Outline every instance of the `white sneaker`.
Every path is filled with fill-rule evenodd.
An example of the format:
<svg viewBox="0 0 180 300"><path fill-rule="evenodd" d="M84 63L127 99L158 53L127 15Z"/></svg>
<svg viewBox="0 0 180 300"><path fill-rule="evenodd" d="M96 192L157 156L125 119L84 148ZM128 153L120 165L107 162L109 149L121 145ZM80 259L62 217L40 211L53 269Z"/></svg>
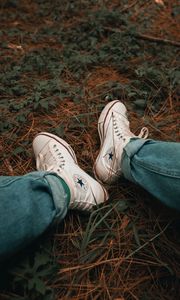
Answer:
<svg viewBox="0 0 180 300"><path fill-rule="evenodd" d="M43 132L38 134L35 138L33 142L33 148L36 159L37 170L49 171L57 173L67 184L70 190L71 197L70 200L70 208L75 209L90 211L93 207L107 200L108 196L107 192L103 186L98 182L91 177L81 169L78 165L76 157L74 152L70 145L60 138L55 135Z"/></svg>
<svg viewBox="0 0 180 300"><path fill-rule="evenodd" d="M121 160L123 149L132 137L136 137L130 130L129 126L129 122L127 118L127 110L124 104L118 100L114 100L106 105L102 111L99 118L98 123L98 130L100 138L101 145L100 146L100 151L94 165L94 173L96 178L102 182L107 183L111 183L115 181L121 174ZM148 129L144 127L138 137L142 137L146 138L148 134Z"/></svg>

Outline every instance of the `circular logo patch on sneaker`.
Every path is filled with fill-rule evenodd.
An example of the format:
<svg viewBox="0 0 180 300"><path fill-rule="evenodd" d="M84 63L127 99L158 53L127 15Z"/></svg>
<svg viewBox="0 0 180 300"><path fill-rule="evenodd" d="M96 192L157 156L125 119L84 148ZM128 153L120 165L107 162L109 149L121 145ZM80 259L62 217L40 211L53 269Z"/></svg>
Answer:
<svg viewBox="0 0 180 300"><path fill-rule="evenodd" d="M74 173L73 177L76 187L77 187L85 191L87 191L88 187L87 181L79 175L75 174Z"/></svg>

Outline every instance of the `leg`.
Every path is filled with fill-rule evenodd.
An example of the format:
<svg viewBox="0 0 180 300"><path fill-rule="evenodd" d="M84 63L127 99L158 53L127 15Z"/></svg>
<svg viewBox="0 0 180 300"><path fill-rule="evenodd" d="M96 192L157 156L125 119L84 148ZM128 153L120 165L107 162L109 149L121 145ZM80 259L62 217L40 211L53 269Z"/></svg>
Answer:
<svg viewBox="0 0 180 300"><path fill-rule="evenodd" d="M74 151L65 141L54 135L47 133L39 133L33 141L33 146L38 172L34 172L23 176L12 177L4 176L0 176L0 211L1 215L0 228L0 259L17 251L29 243L41 234L56 218L63 219L67 213L68 207L88 211L98 204L102 203L108 199L108 194L103 186L96 181L81 169L78 165Z"/></svg>
<svg viewBox="0 0 180 300"><path fill-rule="evenodd" d="M174 143L149 140L141 138L144 133L146 138L147 129L144 127L139 136L135 136L130 130L126 107L118 100L114 100L106 105L101 114L98 121L98 128L101 144L99 153L94 165L94 170L95 174L102 182L111 183L117 179L122 174L128 179L140 185L164 203L169 206L180 210L180 143Z"/></svg>
<svg viewBox="0 0 180 300"><path fill-rule="evenodd" d="M95 206L107 200L108 194L104 187L81 169L78 165L76 157L74 152L70 145L60 138L54 135L47 133L40 133L35 138L33 142L33 146L38 172L31 173L24 176L10 177L5 176L0 177L0 211L1 215L0 228L0 258L13 253L29 243L41 234L56 218L63 219L67 212L68 208L90 211Z"/></svg>
<svg viewBox="0 0 180 300"><path fill-rule="evenodd" d="M63 219L67 212L70 197L70 193L68 188L64 181L55 174L53 174L46 172L33 172L23 176L17 176L13 177L9 176L0 176L0 211L1 215L0 228L0 259L13 253L14 253L28 244L33 240L43 233L56 218Z"/></svg>
<svg viewBox="0 0 180 300"><path fill-rule="evenodd" d="M126 146L123 153L122 158L121 167L123 175L128 179L140 185L149 192L162 202L170 207L180 210L180 143L165 142L149 140L137 139L132 138Z"/></svg>

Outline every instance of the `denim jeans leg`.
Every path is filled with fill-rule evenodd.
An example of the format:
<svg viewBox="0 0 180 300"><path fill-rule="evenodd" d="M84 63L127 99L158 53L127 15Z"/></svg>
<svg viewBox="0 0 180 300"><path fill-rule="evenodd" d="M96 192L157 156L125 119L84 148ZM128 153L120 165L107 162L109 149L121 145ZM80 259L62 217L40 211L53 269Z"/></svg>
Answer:
<svg viewBox="0 0 180 300"><path fill-rule="evenodd" d="M42 172L33 172L23 176L0 176L0 212L1 216L0 221L0 259L1 259L14 253L28 244L45 231L53 222L57 218L61 220L65 217L69 205L70 193L68 188L64 181L54 173Z"/></svg>
<svg viewBox="0 0 180 300"><path fill-rule="evenodd" d="M124 149L122 158L122 162L121 166L123 174L127 179L140 185L141 186L165 204L170 207L180 210L180 143L149 140L145 140L137 138L132 138L129 142Z"/></svg>

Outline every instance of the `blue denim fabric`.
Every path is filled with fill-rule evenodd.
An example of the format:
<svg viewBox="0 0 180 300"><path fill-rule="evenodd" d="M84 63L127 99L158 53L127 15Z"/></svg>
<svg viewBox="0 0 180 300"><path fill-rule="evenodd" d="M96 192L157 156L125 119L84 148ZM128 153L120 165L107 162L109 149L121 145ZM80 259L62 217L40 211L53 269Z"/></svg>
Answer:
<svg viewBox="0 0 180 300"><path fill-rule="evenodd" d="M54 173L44 172L33 172L23 176L0 176L0 214L1 218L0 223L0 259L15 252L28 244L46 230L49 225L57 218L60 220L64 218L67 212L70 196L69 189L63 180Z"/></svg>
<svg viewBox="0 0 180 300"><path fill-rule="evenodd" d="M166 205L170 207L174 208L180 211L180 143L170 142L166 142L150 140L145 140L137 138L132 138L129 142L124 149L122 159L122 164L121 166L123 174L127 179L142 186L145 189Z"/></svg>

